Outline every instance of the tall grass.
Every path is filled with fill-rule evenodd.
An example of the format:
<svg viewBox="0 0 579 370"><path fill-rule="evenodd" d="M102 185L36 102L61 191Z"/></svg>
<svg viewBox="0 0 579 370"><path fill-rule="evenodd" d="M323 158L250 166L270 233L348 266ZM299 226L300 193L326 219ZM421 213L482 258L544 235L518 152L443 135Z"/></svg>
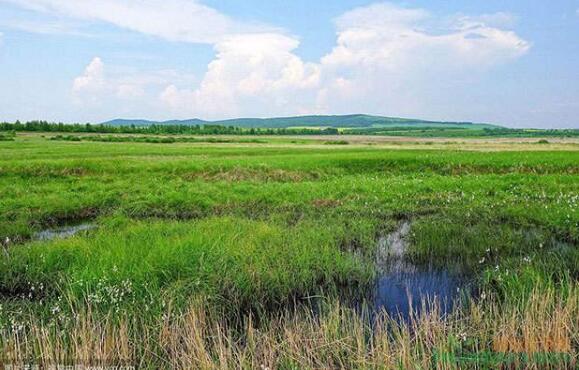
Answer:
<svg viewBox="0 0 579 370"><path fill-rule="evenodd" d="M576 284L572 294L562 298L553 291L536 291L527 302L507 307L490 297L455 312L447 318L441 317L434 302L427 303L435 308L414 316L407 322L401 322L383 313L373 322L359 312L335 303L328 304L322 312L315 315L306 310L286 310L256 322L250 316L235 324L226 321L198 300L183 311L175 311L170 304L156 322L144 321L133 315L118 319L95 318L89 309L79 312L77 320L68 327L50 326L34 317L30 318L26 327L18 331L2 332L0 346L5 361L19 363L85 363L128 364L143 368L191 369L228 369L232 368L263 369L296 369L357 368L372 369L395 368L492 368L499 366L545 369L572 368L577 362L579 302Z"/></svg>
<svg viewBox="0 0 579 370"><path fill-rule="evenodd" d="M144 310L153 309L167 295L173 299L201 294L210 298L213 304L233 307L237 310L270 308L289 303L294 295L315 294L319 288L328 289L349 285L363 286L372 279L372 268L363 255L370 256L374 247L370 232L373 224L360 220L345 225L338 219L304 219L290 226L281 220L272 219L268 222L237 217L215 217L194 221L135 221L119 217L102 220L100 228L88 236L50 242L39 242L12 248L8 257L0 258L0 287L13 295L49 301L61 296L82 303L94 304L101 308L119 309L143 304ZM347 250L355 238L359 249L357 255ZM343 249L337 248L342 243Z"/></svg>

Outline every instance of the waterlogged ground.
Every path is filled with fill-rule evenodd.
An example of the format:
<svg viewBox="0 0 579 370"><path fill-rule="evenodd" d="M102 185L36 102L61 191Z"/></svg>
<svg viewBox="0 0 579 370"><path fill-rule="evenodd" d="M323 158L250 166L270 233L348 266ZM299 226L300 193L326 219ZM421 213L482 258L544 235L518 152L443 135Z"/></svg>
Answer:
<svg viewBox="0 0 579 370"><path fill-rule="evenodd" d="M551 322L541 314L563 311L567 316L550 319L562 325L560 350L575 356L578 343L576 321L564 321L579 316L576 305L579 270L579 146L564 141L550 144L495 142L397 142L352 140L348 145L304 138L260 138L260 143L197 143L81 142L50 140L35 134L0 143L0 241L0 326L0 345L11 343L11 353L36 353L34 348L21 348L10 342L15 332L30 333L30 327L73 328L81 312L92 320L129 320L125 338L146 329L157 333L167 317L201 307L212 317L244 327L249 313L262 325L277 315L291 319L291 310L305 306L314 297L330 306L353 293L374 310L410 318L410 307L421 306L423 298L439 300L438 320L451 320L457 310L470 310L467 316L445 330L463 348L515 348L491 328L510 312L526 316L529 299L547 302L553 306L537 306L529 322ZM160 367L163 358L173 364L175 349L166 349L167 339L158 338L147 344L126 343L129 353L146 356ZM470 329L473 342L460 339ZM472 286L481 294L469 300ZM297 365L316 367L314 363L297 361ZM484 324L478 317L494 317ZM522 331L513 326L513 337ZM245 336L240 328L234 336Z"/></svg>
<svg viewBox="0 0 579 370"><path fill-rule="evenodd" d="M388 235L379 238L376 260L376 269L377 275L375 285L372 292L372 303L370 307L373 314L384 311L394 318L407 321L414 315L419 315L424 310L431 310L433 300L438 303L437 308L439 314L445 316L466 297L476 297L474 286L477 282L473 272L465 272L461 266L462 262L460 258L435 266L430 262L413 262L408 256L408 239L411 228L411 222L405 220L400 223L397 229Z"/></svg>

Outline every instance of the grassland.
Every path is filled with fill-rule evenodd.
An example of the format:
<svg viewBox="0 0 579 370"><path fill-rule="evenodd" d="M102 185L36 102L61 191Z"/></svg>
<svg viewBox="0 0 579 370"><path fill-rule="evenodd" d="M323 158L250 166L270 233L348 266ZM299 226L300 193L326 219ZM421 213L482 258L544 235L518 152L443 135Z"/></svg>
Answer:
<svg viewBox="0 0 579 370"><path fill-rule="evenodd" d="M139 139L50 140L55 134L18 134L13 141L0 141L0 237L4 240L0 268L0 352L6 361L130 363L150 368L388 368L462 367L475 356L469 367L484 367L490 360L540 368L571 367L577 359L579 334L579 146L572 139L538 144L538 140L376 139L344 136L312 138L289 137L229 138L225 141L183 139L157 143ZM345 298L356 294L363 300L377 274L374 264L377 238L395 229L400 220L412 220L408 259L440 265L463 264L473 273L479 293L446 318L430 311L404 323L381 313L374 324ZM66 239L34 241L35 231L82 222L92 222L98 227ZM308 308L313 296L319 303L314 314Z"/></svg>

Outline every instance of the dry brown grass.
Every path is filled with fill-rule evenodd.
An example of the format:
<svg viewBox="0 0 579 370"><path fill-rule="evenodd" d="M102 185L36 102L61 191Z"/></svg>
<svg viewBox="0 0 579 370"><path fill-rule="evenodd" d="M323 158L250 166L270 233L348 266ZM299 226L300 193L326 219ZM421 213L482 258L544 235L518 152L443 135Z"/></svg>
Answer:
<svg viewBox="0 0 579 370"><path fill-rule="evenodd" d="M409 323L401 324L386 315L381 315L373 329L359 312L334 304L317 316L303 311L285 312L258 324L250 318L235 326L227 325L219 318L203 309L201 303L194 303L184 312L178 312L169 307L158 322L145 325L133 317L120 320L96 319L90 311L80 314L76 324L63 335L59 329L31 321L29 331L14 333L3 333L0 339L0 348L6 361L29 364L31 360L46 363L89 363L98 359L100 363L132 364L140 368L202 369L353 369L388 369L392 368L415 369L496 368L497 364L471 362L479 354L518 354L517 362L499 365L502 368L572 368L577 362L579 299L576 288L565 298L558 297L552 292L536 292L526 304L505 307L495 302L484 301L471 304L469 308L442 319L435 308L430 314L415 315ZM548 363L534 360L530 362L520 361L520 354L530 355L547 354L566 355L566 362L557 361ZM451 360L438 360L448 354L452 355Z"/></svg>
<svg viewBox="0 0 579 370"><path fill-rule="evenodd" d="M550 352L559 352L570 353L573 349L573 335L577 335L578 308L576 299L565 302L556 302L551 296L553 292L546 292L544 296L535 295L529 301L525 310L508 310L500 315L493 336L493 350L500 352L520 352L527 353ZM573 332L570 325L576 328Z"/></svg>

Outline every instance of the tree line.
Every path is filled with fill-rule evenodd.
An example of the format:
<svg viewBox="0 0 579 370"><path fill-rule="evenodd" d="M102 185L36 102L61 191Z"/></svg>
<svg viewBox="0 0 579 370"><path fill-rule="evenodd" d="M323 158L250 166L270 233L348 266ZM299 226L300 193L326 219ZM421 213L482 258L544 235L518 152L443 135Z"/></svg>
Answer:
<svg viewBox="0 0 579 370"><path fill-rule="evenodd" d="M37 132L80 133L125 134L176 135L181 134L192 135L337 135L346 133L352 135L387 135L437 137L474 137L478 136L505 137L579 137L579 129L528 129L492 128L437 127L413 126L372 127L353 129L342 131L336 128L329 127L320 129L314 128L244 128L233 126L211 125L163 125L137 126L133 125L127 126L115 126L89 123L83 124L77 123L73 124L55 123L39 120L23 122L17 121L13 123L7 122L0 122L0 132L4 132L3 138L10 141L10 132Z"/></svg>
<svg viewBox="0 0 579 370"><path fill-rule="evenodd" d="M55 123L38 120L23 122L17 121L13 123L5 122L0 122L0 131L31 132L86 133L153 134L179 134L202 135L321 135L336 135L340 133L338 129L334 128L315 129L301 128L243 128L232 126L210 125L174 125L126 126L113 126L98 124L92 124L88 123L84 124L73 124Z"/></svg>

